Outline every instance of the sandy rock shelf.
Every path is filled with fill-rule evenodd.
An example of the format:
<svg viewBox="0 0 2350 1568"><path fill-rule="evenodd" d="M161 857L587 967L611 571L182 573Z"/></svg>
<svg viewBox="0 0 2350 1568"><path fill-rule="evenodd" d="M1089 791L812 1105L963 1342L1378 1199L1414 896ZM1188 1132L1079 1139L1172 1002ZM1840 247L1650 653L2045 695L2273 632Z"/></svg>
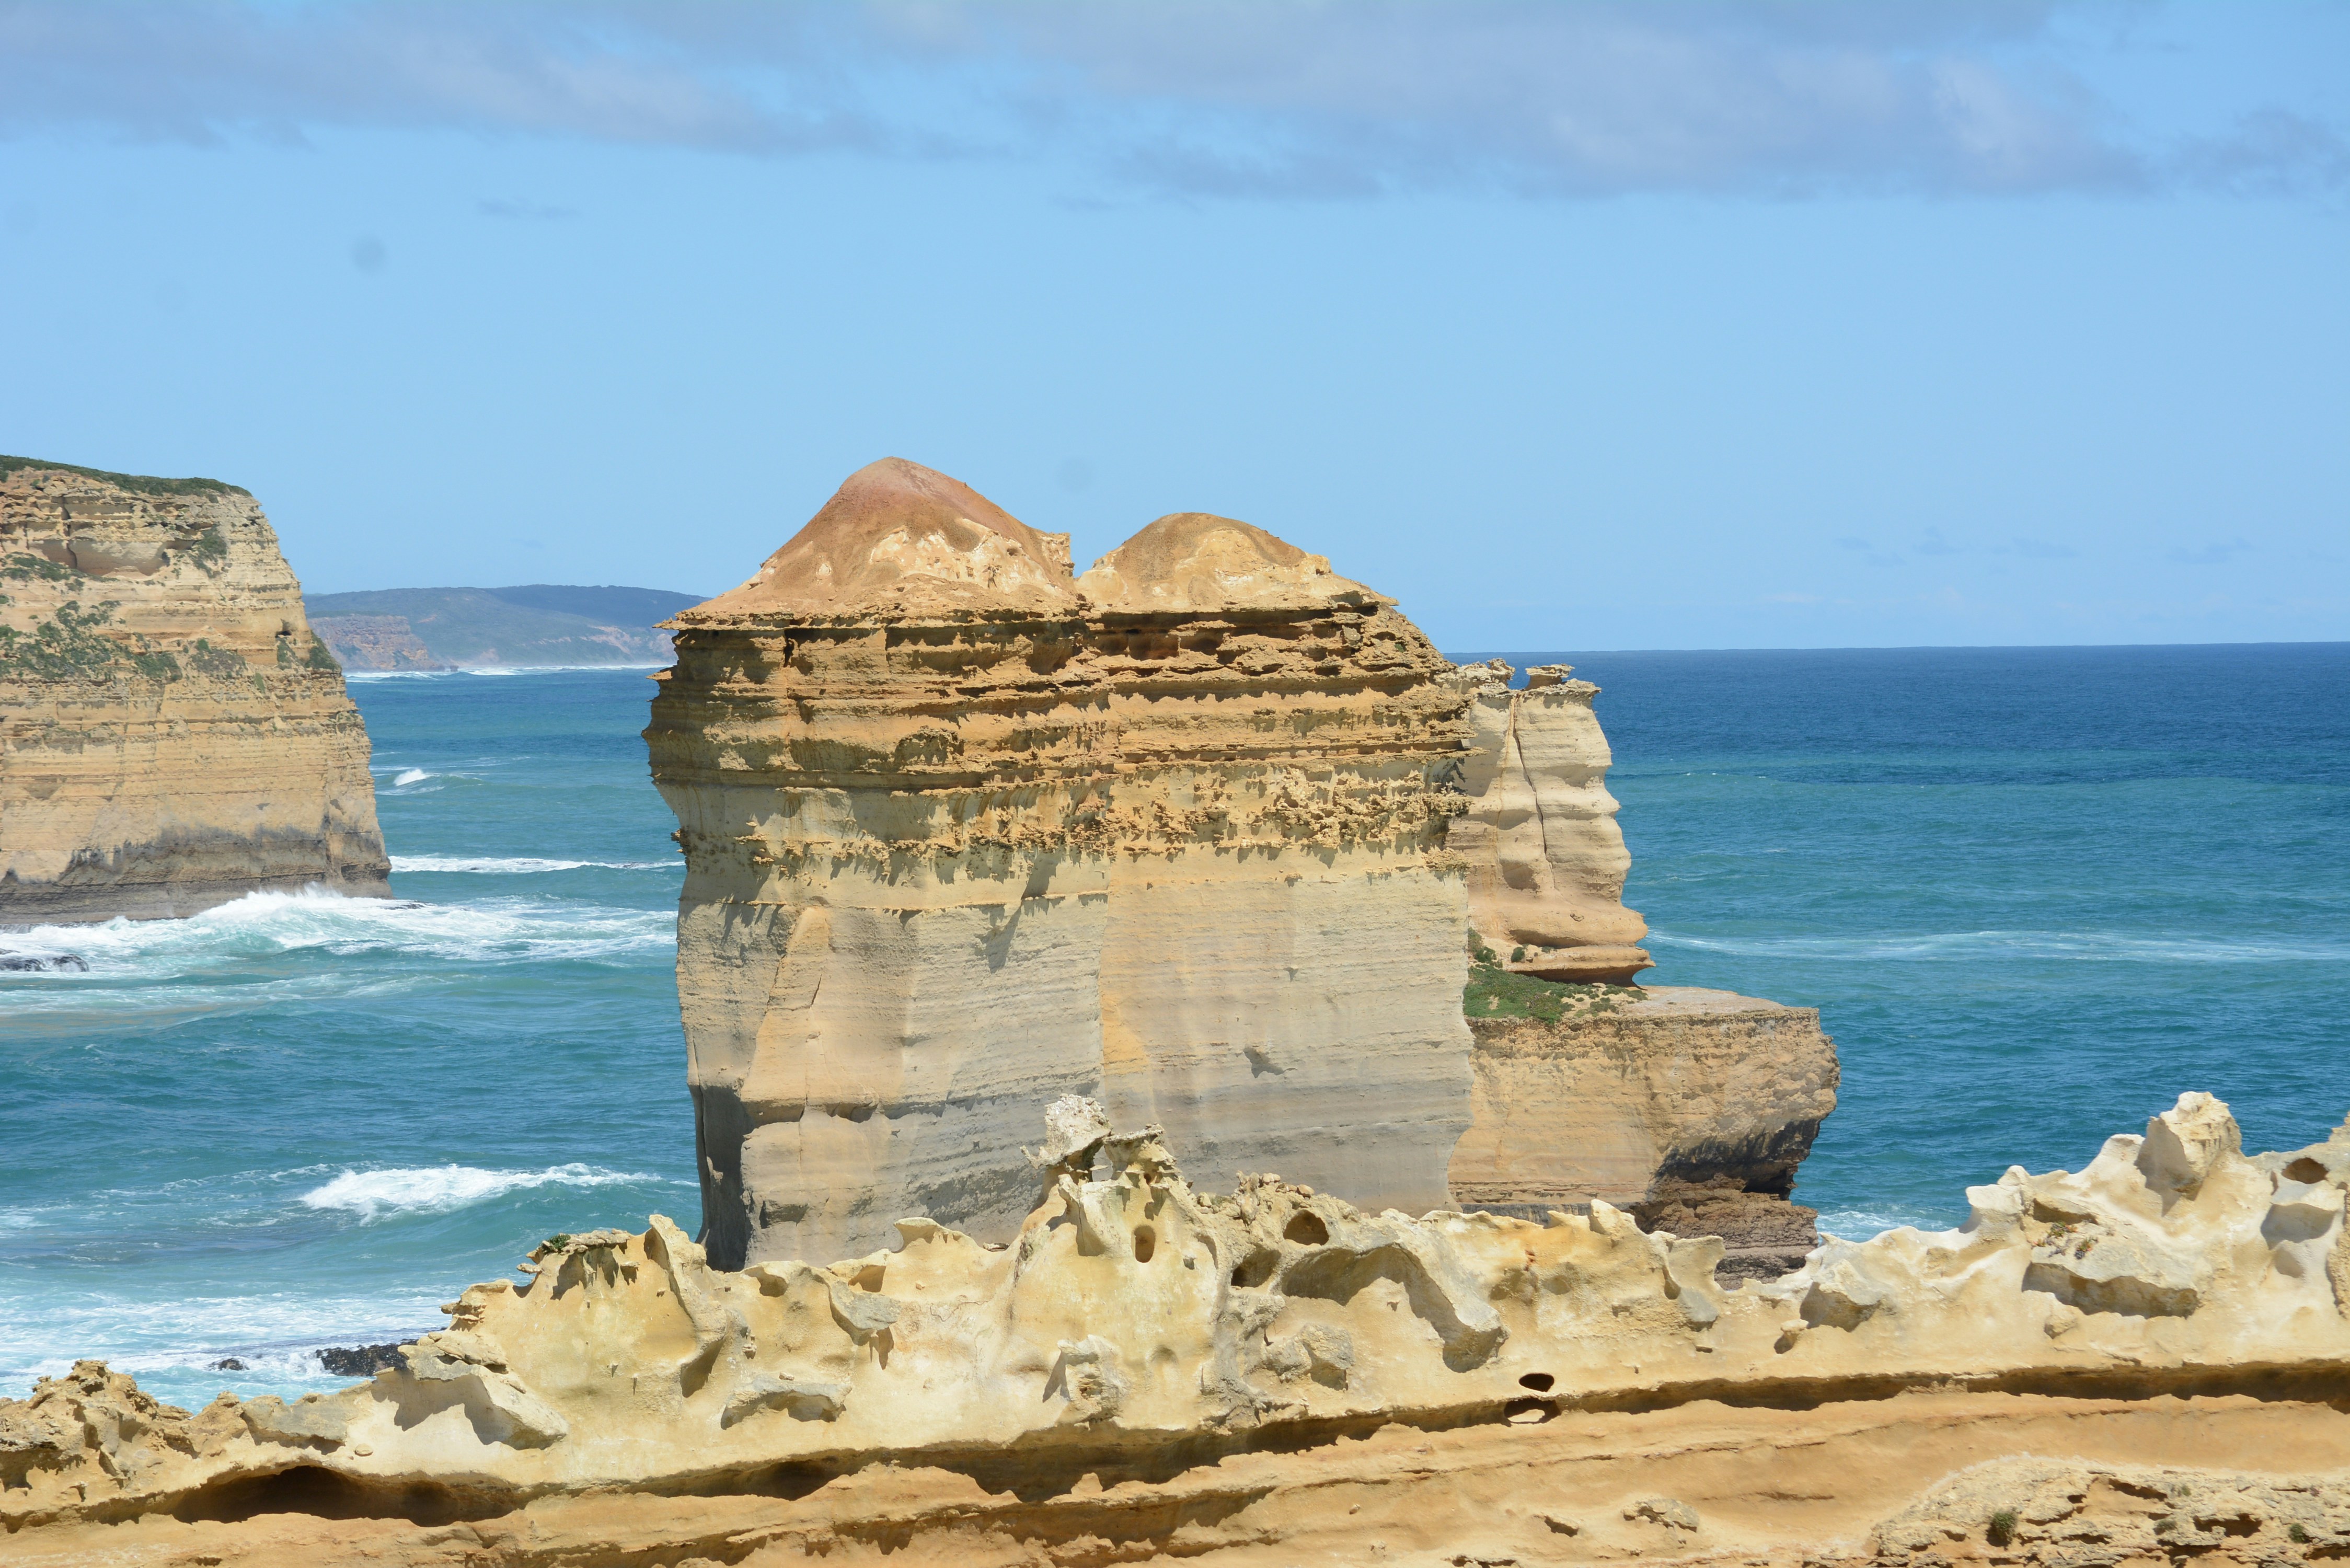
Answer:
<svg viewBox="0 0 2350 1568"><path fill-rule="evenodd" d="M1970 1189L1964 1227L1824 1244L1780 1279L1723 1282L1720 1239L1646 1232L1606 1201L1538 1223L1494 1214L1364 1212L1333 1196L1263 1176L1225 1195L1194 1192L1154 1130L1118 1136L1087 1102L1058 1105L1039 1157L1045 1199L1000 1251L927 1220L901 1221L899 1247L823 1267L787 1262L720 1272L671 1224L573 1236L536 1250L521 1279L472 1287L398 1366L338 1396L169 1408L94 1363L0 1408L0 1513L13 1556L90 1551L98 1541L198 1558L508 1563L764 1562L857 1552L904 1561L1076 1563L1202 1555L1231 1561L1575 1562L1648 1557L2080 1562L2085 1532L2175 1537L2210 1562L2302 1561L2350 1552L2350 1329L2338 1292L2350 1131L2313 1148L2247 1158L2223 1104L2193 1094L2077 1172L2023 1173ZM2010 1511L2005 1548L1979 1535ZM2031 1474L1972 1468L2031 1459Z"/></svg>

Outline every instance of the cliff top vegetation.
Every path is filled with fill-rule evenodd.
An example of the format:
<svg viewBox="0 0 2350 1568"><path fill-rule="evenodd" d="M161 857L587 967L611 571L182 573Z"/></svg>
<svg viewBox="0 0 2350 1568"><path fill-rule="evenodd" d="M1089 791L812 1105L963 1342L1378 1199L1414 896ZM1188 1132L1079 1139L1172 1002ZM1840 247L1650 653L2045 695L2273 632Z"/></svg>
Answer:
<svg viewBox="0 0 2350 1568"><path fill-rule="evenodd" d="M168 478L126 474L66 463L18 456L0 455L0 480L16 471L26 469L61 471L103 481L128 491L150 494L180 495L215 493L251 494L244 488L203 477Z"/></svg>

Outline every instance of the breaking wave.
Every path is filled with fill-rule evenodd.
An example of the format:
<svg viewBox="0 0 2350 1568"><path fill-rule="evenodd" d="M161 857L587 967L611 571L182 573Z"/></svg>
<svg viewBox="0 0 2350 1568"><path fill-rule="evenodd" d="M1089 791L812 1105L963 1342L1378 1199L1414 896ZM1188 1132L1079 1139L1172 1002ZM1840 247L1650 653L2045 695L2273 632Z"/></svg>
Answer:
<svg viewBox="0 0 2350 1568"><path fill-rule="evenodd" d="M437 1307L451 1291L427 1287L363 1296L307 1290L234 1296L195 1294L157 1299L100 1290L35 1303L0 1293L0 1312L19 1330L0 1345L0 1394L22 1397L36 1377L61 1376L80 1356L99 1355L116 1371L132 1373L151 1394L194 1407L224 1387L248 1397L265 1393L286 1395L338 1385L317 1360L319 1347L404 1340L446 1324ZM244 1363L241 1368L219 1368L215 1364L229 1358Z"/></svg>
<svg viewBox="0 0 2350 1568"><path fill-rule="evenodd" d="M402 787L425 781L436 775L424 769L417 768L409 768L400 772L392 780L393 788Z"/></svg>
<svg viewBox="0 0 2350 1568"><path fill-rule="evenodd" d="M344 957L377 954L480 963L551 961L616 961L668 950L674 945L675 917L671 912L505 898L454 905L349 897L313 888L297 893L258 891L183 919L136 921L120 919L96 925L37 926L9 937L12 950L32 955L72 953L88 964L88 971L52 971L40 978L62 992L74 989L70 982L169 980L278 955L311 952Z"/></svg>
<svg viewBox="0 0 2350 1568"><path fill-rule="evenodd" d="M427 1168L395 1168L367 1171L348 1170L300 1196L305 1208L350 1212L369 1222L388 1213L445 1213L519 1189L553 1186L585 1189L624 1183L657 1182L658 1177L603 1169L575 1162L535 1171L494 1170L452 1164Z"/></svg>
<svg viewBox="0 0 2350 1568"><path fill-rule="evenodd" d="M1822 1211L1815 1225L1821 1236L1857 1241L1869 1241L1891 1230L1907 1226L1928 1231L1939 1231L1964 1222L1965 1212L1949 1213L1898 1207L1882 1209L1846 1209Z"/></svg>
<svg viewBox="0 0 2350 1568"><path fill-rule="evenodd" d="M562 672L595 671L650 670L669 669L671 661L639 662L506 667L471 667L458 673L486 677L508 677Z"/></svg>

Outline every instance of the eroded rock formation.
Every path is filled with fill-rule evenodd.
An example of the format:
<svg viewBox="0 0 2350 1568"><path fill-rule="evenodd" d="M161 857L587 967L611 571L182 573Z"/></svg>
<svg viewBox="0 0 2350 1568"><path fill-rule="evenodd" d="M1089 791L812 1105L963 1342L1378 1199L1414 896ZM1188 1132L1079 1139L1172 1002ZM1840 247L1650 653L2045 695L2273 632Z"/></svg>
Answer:
<svg viewBox="0 0 2350 1568"><path fill-rule="evenodd" d="M1030 1201L1018 1139L1064 1094L1097 1095L1125 1122L1156 1121L1219 1179L1270 1166L1380 1204L1424 1209L1446 1202L1446 1161L1470 1118L1470 1039L1460 1012L1465 904L1459 872L1440 856L1463 734L1451 664L1383 597L1251 524L1192 513L1161 518L1077 578L1064 537L1033 531L955 480L895 459L863 469L744 586L676 618L677 653L646 730L656 781L678 814L689 868L680 919L680 985L697 1110L707 1245L723 1264L876 1246L904 1213L939 1215L989 1241L1011 1238Z"/></svg>
<svg viewBox="0 0 2350 1568"><path fill-rule="evenodd" d="M1469 742L1458 781L1468 805L1449 828L1448 842L1464 861L1471 929L1510 971L1562 981L1623 982L1654 964L1638 944L1647 923L1620 901L1631 861L1615 818L1619 805L1604 785L1613 756L1591 706L1598 687L1572 678L1568 665L1532 667L1523 690L1509 689L1516 673L1505 660L1461 667L1455 679L1466 694Z"/></svg>
<svg viewBox="0 0 2350 1568"><path fill-rule="evenodd" d="M1635 1214L1644 1228L1724 1239L1726 1274L1759 1277L1783 1273L1817 1244L1814 1210L1790 1202L1797 1169L1835 1104L1839 1064L1815 1011L1704 988L1673 987L1567 992L1555 1015L1480 1016L1479 1004L1516 1001L1472 983L1470 994L1474 1078L1471 1127L1454 1150L1449 1173L1455 1203L1529 1216L1600 1199Z"/></svg>
<svg viewBox="0 0 2350 1568"><path fill-rule="evenodd" d="M252 890L319 886L360 892L385 892L389 867L375 815L367 735L330 653L308 630L296 582L258 504L247 492L214 482L112 475L11 458L0 461L0 924L184 915Z"/></svg>
<svg viewBox="0 0 2350 1568"><path fill-rule="evenodd" d="M1970 1190L1964 1226L1828 1243L1783 1279L1724 1288L1719 1240L1646 1233L1602 1200L1586 1217L1375 1213L1267 1175L1221 1197L1194 1191L1156 1131L1110 1136L1096 1106L1059 1106L1043 1148L1045 1199L1001 1250L923 1220L900 1221L898 1247L824 1267L780 1261L723 1272L671 1223L555 1239L533 1251L521 1281L471 1287L396 1368L336 1396L162 1407L94 1362L0 1407L0 1515L18 1552L90 1542L85 1525L135 1520L106 1541L247 1554L359 1538L306 1511L371 1521L372 1560L473 1563L792 1560L795 1553L887 1552L892 1560L1026 1563L1314 1552L1368 1562L1373 1541L1521 1563L1704 1551L1776 1561L1845 1540L1841 1554L1886 1561L1982 1543L1988 1529L2061 1557L2063 1521L2139 1515L2132 1529L2272 1562L2350 1551L2350 1324L2327 1265L2344 1250L2345 1143L2250 1160L2224 1104L2193 1093L2074 1173L2008 1174ZM2305 1478L2151 1477L2128 1466L2205 1464L2222 1451ZM2038 1468L1991 1483L1951 1470L2029 1455ZM205 1534L178 1521L261 1515L260 1534Z"/></svg>

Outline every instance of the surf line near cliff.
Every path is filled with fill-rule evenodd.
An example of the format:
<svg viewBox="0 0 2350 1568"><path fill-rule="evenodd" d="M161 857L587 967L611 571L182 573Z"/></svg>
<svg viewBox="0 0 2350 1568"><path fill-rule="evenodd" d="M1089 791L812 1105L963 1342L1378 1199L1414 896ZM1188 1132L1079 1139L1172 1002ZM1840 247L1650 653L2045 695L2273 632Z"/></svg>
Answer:
<svg viewBox="0 0 2350 1568"><path fill-rule="evenodd" d="M389 865L376 813L367 733L334 657L308 628L297 582L257 501L244 489L207 479L158 479L0 456L0 926L185 916L255 891L319 888L350 894L389 895Z"/></svg>
<svg viewBox="0 0 2350 1568"><path fill-rule="evenodd" d="M1794 1170L1834 1102L1835 1054L1814 1012L1719 993L1627 986L1650 961L1620 894L1627 867L1590 684L1545 668L1516 691L1503 665L1453 666L1389 599L1256 525L1201 513L1165 515L1078 576L1065 536L1032 529L958 480L895 458L861 469L743 586L674 618L678 663L662 676L645 739L687 857L678 966L710 1256L721 1265L869 1251L909 1214L1008 1241L1035 1201L1019 1137L1056 1098L1097 1096L1121 1126L1159 1125L1193 1168L1222 1183L1269 1169L1378 1210L1471 1207L1524 1213L1605 1201L1702 1210L1753 1268L1776 1271L1812 1245L1811 1215L1786 1203Z"/></svg>

